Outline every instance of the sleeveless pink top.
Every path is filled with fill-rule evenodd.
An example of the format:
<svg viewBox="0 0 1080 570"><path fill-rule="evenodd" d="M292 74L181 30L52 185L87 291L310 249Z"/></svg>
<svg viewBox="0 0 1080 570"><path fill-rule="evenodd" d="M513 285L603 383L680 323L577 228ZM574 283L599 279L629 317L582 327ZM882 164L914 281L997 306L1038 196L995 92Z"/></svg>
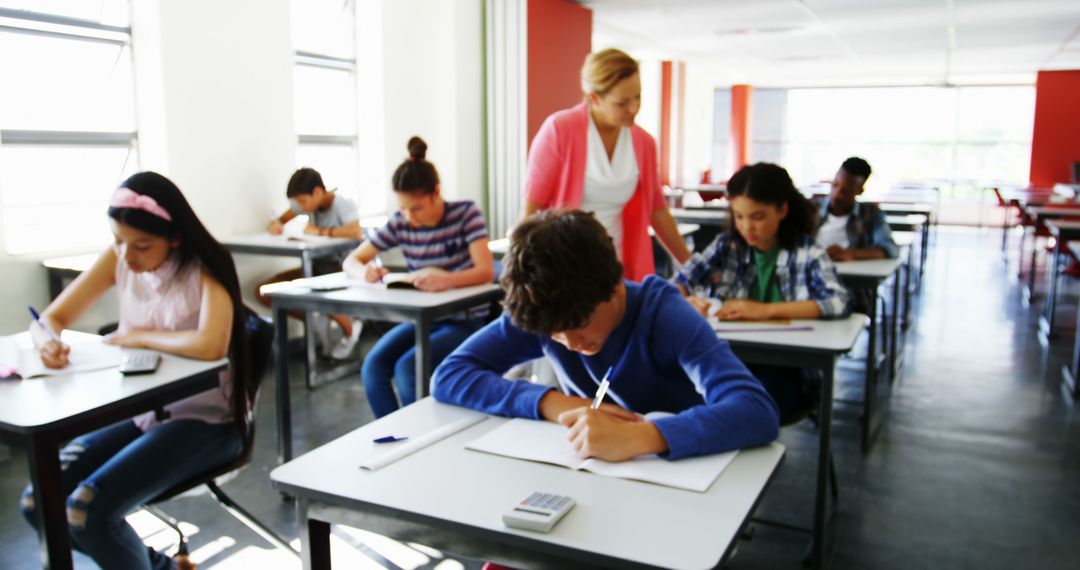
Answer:
<svg viewBox="0 0 1080 570"><path fill-rule="evenodd" d="M154 272L133 272L121 258L117 262L115 277L120 309L119 331L142 330L168 331L191 330L197 328L201 306L201 285L202 267L197 261L180 270L176 256L172 256ZM229 397L231 391L231 374L226 370L220 374L218 387L166 406L166 421L192 419L218 424L232 422L232 416ZM162 424L151 411L133 418L136 425L145 432Z"/></svg>

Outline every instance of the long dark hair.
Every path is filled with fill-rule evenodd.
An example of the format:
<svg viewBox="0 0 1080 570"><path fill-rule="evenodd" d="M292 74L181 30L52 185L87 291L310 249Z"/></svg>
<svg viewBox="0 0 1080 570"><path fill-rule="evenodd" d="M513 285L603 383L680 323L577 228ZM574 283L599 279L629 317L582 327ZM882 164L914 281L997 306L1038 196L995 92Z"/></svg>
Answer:
<svg viewBox="0 0 1080 570"><path fill-rule="evenodd" d="M409 156L395 171L392 176L392 187L395 192L404 192L426 194L431 194L435 192L436 187L439 183L439 177L434 165L426 159L427 144L420 137L412 136L407 144Z"/></svg>
<svg viewBox="0 0 1080 570"><path fill-rule="evenodd" d="M778 230L778 243L785 249L792 250L796 248L800 240L808 236L813 236L817 228L817 213L812 203L798 191L787 171L778 165L767 163L758 163L743 167L730 178L727 184L727 193L729 200L743 195L754 201L779 207L783 204L787 205L787 214L780 224ZM735 227L734 212L730 214L729 231L733 239L743 248L747 247L745 240Z"/></svg>
<svg viewBox="0 0 1080 570"><path fill-rule="evenodd" d="M141 195L150 197L171 216L171 222L141 209L109 207L108 214L113 220L143 232L166 238L181 238L176 252L181 271L197 260L207 272L226 289L233 304L232 330L229 350L232 378L231 410L236 424L246 439L248 432L246 428L250 408L254 395L254 384L250 368L251 357L248 353L246 310L242 301L238 277L232 257L224 247L216 241L198 218L178 187L166 177L154 172L147 171L132 175L121 186Z"/></svg>

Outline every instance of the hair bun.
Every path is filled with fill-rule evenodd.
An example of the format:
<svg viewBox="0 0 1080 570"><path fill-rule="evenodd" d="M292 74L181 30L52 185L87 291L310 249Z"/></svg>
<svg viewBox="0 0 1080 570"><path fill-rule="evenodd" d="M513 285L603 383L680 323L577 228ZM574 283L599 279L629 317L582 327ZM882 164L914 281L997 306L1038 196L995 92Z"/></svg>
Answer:
<svg viewBox="0 0 1080 570"><path fill-rule="evenodd" d="M410 157L415 160L423 160L426 158L427 144L420 137L414 136L409 139L407 146Z"/></svg>

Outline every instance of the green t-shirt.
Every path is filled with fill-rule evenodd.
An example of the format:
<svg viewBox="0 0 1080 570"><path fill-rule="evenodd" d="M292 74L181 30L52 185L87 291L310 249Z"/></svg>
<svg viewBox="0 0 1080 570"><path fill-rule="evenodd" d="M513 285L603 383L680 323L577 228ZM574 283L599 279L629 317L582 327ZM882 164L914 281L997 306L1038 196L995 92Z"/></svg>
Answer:
<svg viewBox="0 0 1080 570"><path fill-rule="evenodd" d="M764 302L779 302L783 300L776 276L776 262L780 248L777 244L769 252L762 252L753 247L753 256L756 272L755 280L750 289L750 298L755 301Z"/></svg>

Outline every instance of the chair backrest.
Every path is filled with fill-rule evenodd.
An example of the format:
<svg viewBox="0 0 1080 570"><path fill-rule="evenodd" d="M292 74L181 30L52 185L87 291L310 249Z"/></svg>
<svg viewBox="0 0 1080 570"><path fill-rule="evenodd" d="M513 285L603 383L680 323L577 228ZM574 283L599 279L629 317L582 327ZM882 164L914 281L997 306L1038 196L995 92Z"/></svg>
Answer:
<svg viewBox="0 0 1080 570"><path fill-rule="evenodd" d="M167 490L148 502L152 504L166 500L238 469L249 462L252 454L255 434L255 409L261 384L269 363L273 342L274 330L272 323L260 316L249 308L244 306L245 323L247 328L250 368L255 394L252 405L252 416L247 424L247 430L244 447L236 458L228 464L218 466L204 473L198 475Z"/></svg>

